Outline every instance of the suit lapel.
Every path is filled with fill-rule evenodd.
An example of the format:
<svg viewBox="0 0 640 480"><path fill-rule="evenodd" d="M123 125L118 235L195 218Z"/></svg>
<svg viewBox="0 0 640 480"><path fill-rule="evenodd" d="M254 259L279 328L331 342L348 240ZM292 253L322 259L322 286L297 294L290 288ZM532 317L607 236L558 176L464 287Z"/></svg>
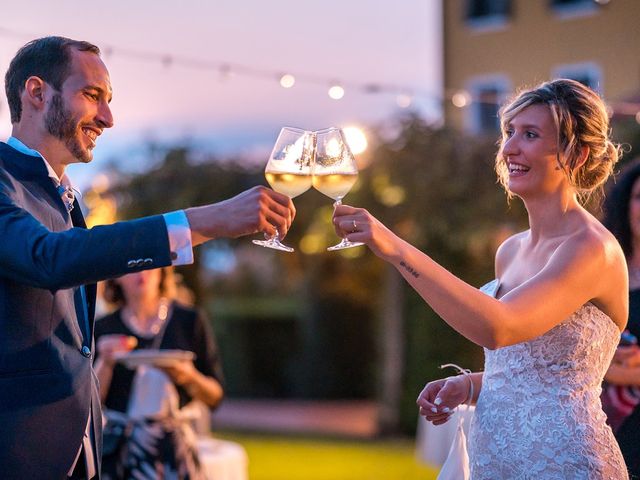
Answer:
<svg viewBox="0 0 640 480"><path fill-rule="evenodd" d="M88 339L93 339L96 292L97 291L96 284L92 283L83 286L85 290L86 311L83 307L80 311L81 311L83 315L87 314L86 324L88 328ZM81 228L87 228L86 223L77 199L74 199L73 208L70 213L71 218L74 227Z"/></svg>
<svg viewBox="0 0 640 480"><path fill-rule="evenodd" d="M51 205L56 208L68 219L69 213L49 174L42 158L24 154L5 144L0 142L0 154L5 150L12 154L7 156L8 160L5 162L5 166L15 178L24 182L33 182L40 186L52 201ZM85 301L82 302L79 288L74 297L78 319L83 318L79 323L81 329L88 339L92 339L93 334L96 292L96 284L85 285ZM77 198L74 202L74 207L70 213L71 220L74 227L86 228L86 224ZM84 321L86 311L86 322Z"/></svg>
<svg viewBox="0 0 640 480"><path fill-rule="evenodd" d="M69 220L69 213L54 183L49 174L42 158L22 153L4 143L0 142L0 154L7 152L4 165L11 175L26 184L30 182L37 184L50 199L49 204L60 212L67 221L67 226L70 227ZM78 322L78 326L87 340L93 341L93 321L95 313L96 293L96 284L84 285L84 302L79 287L74 294L74 300ZM70 219L74 227L87 228L78 200L74 200L71 212Z"/></svg>

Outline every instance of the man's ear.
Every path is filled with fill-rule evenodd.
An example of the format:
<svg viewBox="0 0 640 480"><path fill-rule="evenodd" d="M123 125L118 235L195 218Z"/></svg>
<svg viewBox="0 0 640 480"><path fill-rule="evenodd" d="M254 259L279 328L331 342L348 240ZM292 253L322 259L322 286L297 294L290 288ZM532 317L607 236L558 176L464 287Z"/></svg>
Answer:
<svg viewBox="0 0 640 480"><path fill-rule="evenodd" d="M25 81L25 88L22 95L22 100L34 110L40 110L45 108L46 100L46 94L49 87L40 77L32 76Z"/></svg>

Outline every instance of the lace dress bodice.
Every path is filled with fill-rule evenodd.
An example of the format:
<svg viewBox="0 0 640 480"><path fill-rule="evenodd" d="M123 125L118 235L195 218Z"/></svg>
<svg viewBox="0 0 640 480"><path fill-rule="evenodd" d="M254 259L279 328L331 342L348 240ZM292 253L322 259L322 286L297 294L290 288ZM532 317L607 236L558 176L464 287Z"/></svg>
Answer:
<svg viewBox="0 0 640 480"><path fill-rule="evenodd" d="M601 382L617 346L620 332L612 320L594 305L587 303L564 321L546 333L532 340L494 350L485 349L485 367L482 384L469 437L469 453L473 480L520 479L606 479L619 480L628 478L625 465L600 403ZM499 283L496 279L481 289L486 293L495 296Z"/></svg>

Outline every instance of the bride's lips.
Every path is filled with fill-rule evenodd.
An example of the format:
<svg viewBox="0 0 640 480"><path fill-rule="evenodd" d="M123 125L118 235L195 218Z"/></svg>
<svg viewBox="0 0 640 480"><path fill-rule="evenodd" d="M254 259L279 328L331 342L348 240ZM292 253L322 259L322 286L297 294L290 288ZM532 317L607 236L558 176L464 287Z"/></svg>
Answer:
<svg viewBox="0 0 640 480"><path fill-rule="evenodd" d="M521 163L511 161L507 161L507 165L510 177L515 177L524 176L530 169L529 167Z"/></svg>

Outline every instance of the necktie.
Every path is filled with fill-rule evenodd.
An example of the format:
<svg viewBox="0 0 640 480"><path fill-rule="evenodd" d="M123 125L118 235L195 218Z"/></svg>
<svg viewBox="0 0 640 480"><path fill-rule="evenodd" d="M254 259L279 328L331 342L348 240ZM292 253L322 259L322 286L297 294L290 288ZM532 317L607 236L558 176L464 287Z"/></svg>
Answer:
<svg viewBox="0 0 640 480"><path fill-rule="evenodd" d="M60 184L57 188L59 194L68 212L72 211L74 207L74 201L75 197L73 189L69 186L67 186Z"/></svg>

